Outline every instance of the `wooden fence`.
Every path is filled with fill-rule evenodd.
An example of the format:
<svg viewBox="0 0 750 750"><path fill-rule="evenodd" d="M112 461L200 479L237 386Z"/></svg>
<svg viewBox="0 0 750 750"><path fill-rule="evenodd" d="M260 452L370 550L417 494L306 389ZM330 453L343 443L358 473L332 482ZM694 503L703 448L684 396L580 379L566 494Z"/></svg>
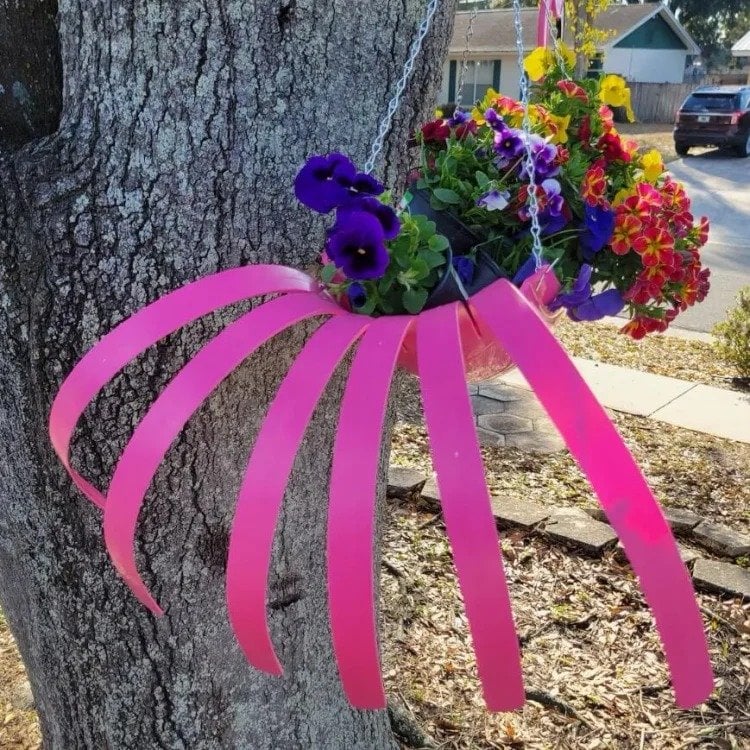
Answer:
<svg viewBox="0 0 750 750"><path fill-rule="evenodd" d="M669 123L674 122L675 114L684 100L700 84L688 83L638 83L634 82L629 84L631 91L632 106L638 121L650 123Z"/></svg>

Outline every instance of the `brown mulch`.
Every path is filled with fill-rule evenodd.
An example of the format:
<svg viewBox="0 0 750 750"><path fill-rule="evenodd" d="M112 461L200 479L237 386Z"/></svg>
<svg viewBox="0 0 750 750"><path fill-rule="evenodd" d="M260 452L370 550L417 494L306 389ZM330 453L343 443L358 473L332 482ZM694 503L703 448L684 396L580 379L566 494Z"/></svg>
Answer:
<svg viewBox="0 0 750 750"><path fill-rule="evenodd" d="M610 323L576 324L562 317L554 332L571 355L657 374L729 389L738 389L731 379L737 374L731 366L720 359L710 343L679 338L668 335L650 335L639 341L619 333L619 327Z"/></svg>

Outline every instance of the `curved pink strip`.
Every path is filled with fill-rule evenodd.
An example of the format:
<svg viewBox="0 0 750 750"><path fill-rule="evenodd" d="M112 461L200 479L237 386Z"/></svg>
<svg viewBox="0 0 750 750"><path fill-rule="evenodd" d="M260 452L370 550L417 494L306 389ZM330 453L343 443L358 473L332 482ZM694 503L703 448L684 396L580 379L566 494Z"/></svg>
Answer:
<svg viewBox="0 0 750 750"><path fill-rule="evenodd" d="M547 13L552 11L549 5L549 0L540 0L539 8L537 18L537 36L536 47L545 47L548 45L549 33L549 28L547 18Z"/></svg>
<svg viewBox="0 0 750 750"><path fill-rule="evenodd" d="M229 325L199 351L169 383L137 426L117 465L109 489L104 514L104 537L110 555L116 568L135 595L143 604L159 615L161 611L137 572L134 551L134 544L138 516L149 486L168 449L192 415L217 386L237 367L267 340L300 320L316 315L342 313L342 309L315 294L295 293L277 298L251 311Z"/></svg>
<svg viewBox="0 0 750 750"><path fill-rule="evenodd" d="M521 707L525 699L519 649L501 557L495 520L492 514L465 376L459 337L458 304L454 303L421 313L417 325L418 362L425 415L446 527L452 548L455 567L464 599L486 703L491 711L506 711Z"/></svg>
<svg viewBox="0 0 750 750"><path fill-rule="evenodd" d="M678 705L687 709L704 701L713 689L713 676L702 623L688 572L681 560L669 527L651 491L622 439L563 349L534 309L510 283L501 279L472 298L471 304L515 361L564 438L570 450L589 479L610 522L618 534L654 615L669 665Z"/></svg>
<svg viewBox="0 0 750 750"><path fill-rule="evenodd" d="M384 417L393 373L403 339L414 318L405 316L376 318L364 335L355 355L342 401L338 430L333 451L328 518L327 552L329 597L332 637L342 683L350 703L360 709L381 709L387 706L380 673L375 608L374 561L373 557L376 486Z"/></svg>
<svg viewBox="0 0 750 750"><path fill-rule="evenodd" d="M274 651L270 637L266 615L266 592L273 538L280 508L296 454L314 410L333 372L353 343L371 322L368 317L357 315L342 315L326 323L310 338L285 377L263 423L250 458L239 495L237 508L230 538L227 573L227 597L230 620L239 642L249 661L257 668L273 674L282 674L282 669ZM321 470L325 469L327 457L321 456Z"/></svg>
<svg viewBox="0 0 750 750"><path fill-rule="evenodd" d="M69 454L70 444L76 425L87 406L113 377L134 358L161 339L185 325L217 309L244 299L270 293L292 291L314 291L318 284L303 272L282 266L257 265L237 268L215 274L186 285L168 294L143 308L121 323L89 350L63 382L51 407L49 422L49 433L53 448L74 482L83 494L100 507L104 507L105 499L101 492L71 467Z"/></svg>

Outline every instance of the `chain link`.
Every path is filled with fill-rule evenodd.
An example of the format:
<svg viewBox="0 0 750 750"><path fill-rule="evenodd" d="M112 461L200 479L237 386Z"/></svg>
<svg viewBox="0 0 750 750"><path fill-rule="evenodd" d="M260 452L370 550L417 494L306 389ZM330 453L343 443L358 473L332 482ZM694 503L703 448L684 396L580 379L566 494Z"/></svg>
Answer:
<svg viewBox="0 0 750 750"><path fill-rule="evenodd" d="M568 70L568 65L562 54L560 44L563 41L562 34L558 40L557 35L557 21L552 14L551 8L551 4L545 4L546 20L550 33L550 37L553 53L555 55L556 61L566 79L570 80L570 73ZM566 13L563 6L562 14Z"/></svg>
<svg viewBox="0 0 750 750"><path fill-rule="evenodd" d="M396 86L396 90L388 105L386 113L381 122L375 139L372 145L370 155L364 166L364 171L369 174L374 170L376 160L382 150L385 139L390 130L394 116L398 108L407 83L414 66L415 61L421 50L422 44L428 32L432 20L435 14L438 0L429 0L425 14L420 24L417 35L412 44L409 55L405 63L401 77Z"/></svg>
<svg viewBox="0 0 750 750"><path fill-rule="evenodd" d="M478 5L474 5L469 20L466 31L465 40L465 44L461 61L460 66L457 84L456 109L460 108L462 101L464 79L468 66L468 58L470 43L473 33L473 29L475 21L478 15Z"/></svg>
<svg viewBox="0 0 750 750"><path fill-rule="evenodd" d="M541 229L539 221L539 208L536 190L536 179L531 141L531 124L529 112L529 82L524 70L524 52L523 31L520 0L513 0L514 20L518 58L518 64L521 75L520 81L521 99L524 112L522 124L522 129L524 133L524 153L523 166L529 180L527 205L531 221L532 253L537 268L541 267L543 250L541 239Z"/></svg>

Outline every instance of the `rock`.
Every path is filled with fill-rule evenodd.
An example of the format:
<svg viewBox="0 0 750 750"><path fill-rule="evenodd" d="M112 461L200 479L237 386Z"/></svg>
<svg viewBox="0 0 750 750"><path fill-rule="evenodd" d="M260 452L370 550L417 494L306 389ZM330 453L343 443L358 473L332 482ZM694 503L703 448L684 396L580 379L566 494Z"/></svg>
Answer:
<svg viewBox="0 0 750 750"><path fill-rule="evenodd" d="M426 482L422 488L420 493L422 498L434 503L440 503L440 496L438 487L435 478L431 476Z"/></svg>
<svg viewBox="0 0 750 750"><path fill-rule="evenodd" d="M617 536L609 525L595 520L582 510L573 508L554 509L545 527L545 532L551 537L570 545L578 547L589 553L599 555L608 547L615 544Z"/></svg>
<svg viewBox="0 0 750 750"><path fill-rule="evenodd" d="M13 708L20 711L29 711L34 708L35 702L30 683L25 679L15 685L11 693L10 701Z"/></svg>
<svg viewBox="0 0 750 750"><path fill-rule="evenodd" d="M519 526L526 529L534 527L546 520L553 509L532 501L510 496L491 497L493 515L501 526Z"/></svg>
<svg viewBox="0 0 750 750"><path fill-rule="evenodd" d="M516 401L507 404L506 413L529 419L548 420L547 414L542 407L533 394L529 393L529 397Z"/></svg>
<svg viewBox="0 0 750 750"><path fill-rule="evenodd" d="M702 517L691 511L680 508L663 508L664 514L673 531L677 534L688 534L702 521Z"/></svg>
<svg viewBox="0 0 750 750"><path fill-rule="evenodd" d="M471 396L471 401L474 414L478 416L492 414L498 414L504 411L506 407L506 403L480 395Z"/></svg>
<svg viewBox="0 0 750 750"><path fill-rule="evenodd" d="M388 471L387 488L387 496L402 499L407 497L421 489L427 480L426 476L414 469L406 467L394 466L390 466Z"/></svg>
<svg viewBox="0 0 750 750"><path fill-rule="evenodd" d="M531 420L513 415L495 413L479 416L477 424L486 429L504 435L523 432L531 432L533 428Z"/></svg>
<svg viewBox="0 0 750 750"><path fill-rule="evenodd" d="M478 388L479 395L505 402L516 401L521 399L528 395L528 390L502 384L494 384L482 385L480 384Z"/></svg>
<svg viewBox="0 0 750 750"><path fill-rule="evenodd" d="M677 543L678 552L683 563L688 566L695 562L700 557L700 553L688 547L678 544ZM619 560L627 561L627 557L622 546L621 542L618 541L616 553Z"/></svg>
<svg viewBox="0 0 750 750"><path fill-rule="evenodd" d="M507 434L505 442L506 446L537 453L553 453L561 451L565 449L565 443L558 435L533 431L534 432L523 433Z"/></svg>
<svg viewBox="0 0 750 750"><path fill-rule="evenodd" d="M607 523L607 519L606 515L601 507L597 506L598 507L584 509L586 513L596 520Z"/></svg>
<svg viewBox="0 0 750 750"><path fill-rule="evenodd" d="M500 447L507 445L505 436L496 432L481 427L477 427L477 436L481 446Z"/></svg>
<svg viewBox="0 0 750 750"><path fill-rule="evenodd" d="M693 577L697 585L708 590L734 596L739 596L750 599L750 571L734 564L720 561L701 559L697 559L693 568Z"/></svg>
<svg viewBox="0 0 750 750"><path fill-rule="evenodd" d="M693 536L696 541L707 548L723 556L736 558L750 553L750 537L740 533L724 525L704 521L693 529Z"/></svg>

